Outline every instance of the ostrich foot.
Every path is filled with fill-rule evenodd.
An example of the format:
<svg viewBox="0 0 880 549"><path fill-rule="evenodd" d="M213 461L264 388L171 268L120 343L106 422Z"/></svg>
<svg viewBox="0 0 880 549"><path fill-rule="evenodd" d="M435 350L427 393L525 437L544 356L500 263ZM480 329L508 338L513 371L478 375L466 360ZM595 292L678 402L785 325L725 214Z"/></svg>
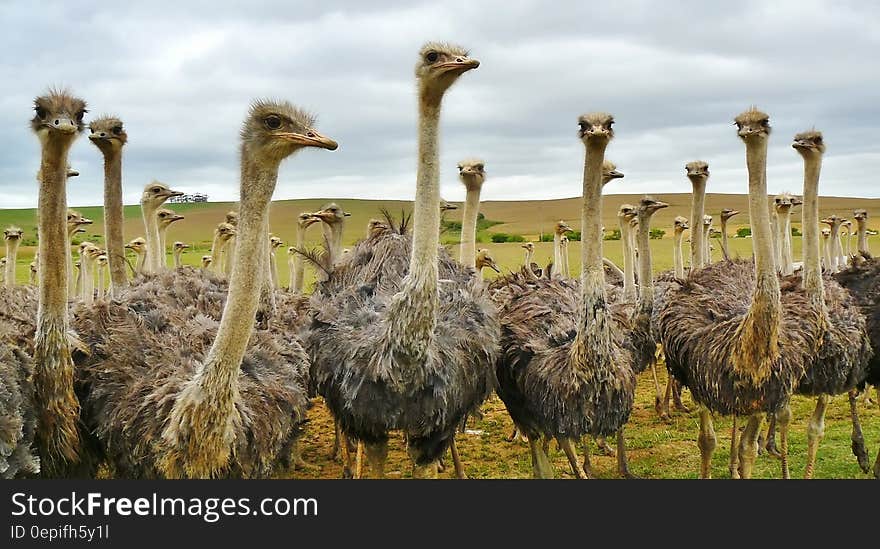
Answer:
<svg viewBox="0 0 880 549"><path fill-rule="evenodd" d="M539 441L539 437L529 437L529 444L532 460L533 478L542 479L552 479L554 475L549 459L543 449L543 444Z"/></svg>
<svg viewBox="0 0 880 549"><path fill-rule="evenodd" d="M595 478L590 459L590 448L588 442L584 441L582 445L583 449L584 457L582 468L584 474L584 478L587 479Z"/></svg>
<svg viewBox="0 0 880 549"><path fill-rule="evenodd" d="M417 479L438 479L438 463L436 460L424 465L413 464L413 469L412 478Z"/></svg>
<svg viewBox="0 0 880 549"><path fill-rule="evenodd" d="M614 457L616 454L614 450L607 442L606 438L602 436L596 436L595 439L598 447L602 455L609 457Z"/></svg>
<svg viewBox="0 0 880 549"><path fill-rule="evenodd" d="M387 459L388 447L387 449L387 440L376 443L364 443L364 449L366 460L369 465L373 478L385 478L385 463Z"/></svg>
<svg viewBox="0 0 880 549"><path fill-rule="evenodd" d="M759 412L751 415L745 428L742 434L739 449L739 471L741 479L751 479L752 473L757 455L758 446L757 442L764 414Z"/></svg>
<svg viewBox="0 0 880 549"><path fill-rule="evenodd" d="M676 411L684 413L690 413L691 409L682 403L681 396L682 387L680 383L674 379L672 379L672 394L673 404Z"/></svg>
<svg viewBox="0 0 880 549"><path fill-rule="evenodd" d="M629 479L640 479L629 470L628 463L624 432L624 427L621 427L617 434L617 457L618 473L622 478Z"/></svg>
<svg viewBox="0 0 880 549"><path fill-rule="evenodd" d="M781 446L780 455L782 474L782 479L791 479L790 474L788 458L788 434L791 418L791 408L788 404L776 414L776 419L779 425L780 442Z"/></svg>
<svg viewBox="0 0 880 549"><path fill-rule="evenodd" d="M717 439L709 410L705 407L701 407L700 412L700 432L698 438L698 445L701 456L701 463L700 478L705 479L711 479L711 462L714 451L717 444Z"/></svg>
<svg viewBox="0 0 880 549"><path fill-rule="evenodd" d="M507 442L514 442L517 438L519 436L519 432L518 428L515 427L512 433L506 439Z"/></svg>
<svg viewBox="0 0 880 549"><path fill-rule="evenodd" d="M348 438L344 433L340 433L340 447L342 455L343 469L342 477L346 479L350 479L354 477L352 453L348 442Z"/></svg>
<svg viewBox="0 0 880 549"><path fill-rule="evenodd" d="M869 458L865 444L859 417L857 402L858 391L855 389L849 392L849 403L852 422L851 445L851 449L857 460L862 471L866 474L870 472L870 467Z"/></svg>
<svg viewBox="0 0 880 549"><path fill-rule="evenodd" d="M450 441L450 450L452 457L455 471L456 479L466 479L468 478L466 474L462 463L456 446L454 436Z"/></svg>
<svg viewBox="0 0 880 549"><path fill-rule="evenodd" d="M581 479L585 479L587 478L582 471L578 462L573 441L567 438L557 438L558 444L568 459L572 471L576 478Z"/></svg>
<svg viewBox="0 0 880 549"><path fill-rule="evenodd" d="M769 455L778 458L782 457L776 445L775 435L776 433L776 415L774 414L769 417L769 422L766 438L766 443L763 445Z"/></svg>
<svg viewBox="0 0 880 549"><path fill-rule="evenodd" d="M808 424L807 431L808 440L807 457L807 461L804 478L809 479L813 478L817 453L819 444L824 436L824 419L828 403L828 396L822 395L817 398L816 406Z"/></svg>
<svg viewBox="0 0 880 549"><path fill-rule="evenodd" d="M738 445L738 440L737 417L735 414L732 421L731 436L730 451L729 472L732 479L740 479L738 468L739 464Z"/></svg>

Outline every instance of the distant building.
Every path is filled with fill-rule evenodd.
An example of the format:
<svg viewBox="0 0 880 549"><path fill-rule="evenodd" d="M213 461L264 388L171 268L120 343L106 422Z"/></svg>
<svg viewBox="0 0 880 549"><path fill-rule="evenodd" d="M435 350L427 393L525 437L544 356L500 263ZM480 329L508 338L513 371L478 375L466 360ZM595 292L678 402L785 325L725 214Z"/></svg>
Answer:
<svg viewBox="0 0 880 549"><path fill-rule="evenodd" d="M208 202L208 195L203 193L194 193L192 194L185 194L180 196L168 198L168 203L201 203Z"/></svg>

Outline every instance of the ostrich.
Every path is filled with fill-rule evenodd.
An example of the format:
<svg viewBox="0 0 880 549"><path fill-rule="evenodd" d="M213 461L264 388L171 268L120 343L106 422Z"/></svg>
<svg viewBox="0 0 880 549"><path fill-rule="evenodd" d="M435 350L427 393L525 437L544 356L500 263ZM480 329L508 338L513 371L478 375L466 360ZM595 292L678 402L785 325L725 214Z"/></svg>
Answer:
<svg viewBox="0 0 880 549"><path fill-rule="evenodd" d="M335 203L332 202L325 205L319 210L312 215L323 222L322 227L325 249L327 254L326 259L326 266L328 270L332 270L339 262L342 255L342 239L343 235L345 218L351 216Z"/></svg>
<svg viewBox="0 0 880 549"><path fill-rule="evenodd" d="M136 265L134 269L135 274L139 274L144 273L145 263L146 263L147 249L146 240L142 237L137 237L125 245L124 248L132 250L137 255Z"/></svg>
<svg viewBox="0 0 880 549"><path fill-rule="evenodd" d="M277 267L277 261L276 250L284 245L283 240L279 237L270 234L269 242L270 244L270 279L269 283L273 289L280 289L278 268Z"/></svg>
<svg viewBox="0 0 880 549"><path fill-rule="evenodd" d="M484 269L490 269L500 274L500 270L491 253L488 249L480 248L477 252L475 263L476 272L480 274L480 278L485 278L483 275Z"/></svg>
<svg viewBox="0 0 880 549"><path fill-rule="evenodd" d="M632 352L625 345L622 330L628 328L628 320L613 314L606 301L601 245L601 218L602 166L605 149L613 134L613 118L604 112L581 115L579 136L586 148L582 203L581 282L563 279L539 280L529 286L512 286L509 300L501 307L502 339L502 355L497 364L498 393L517 427L529 440L534 477L549 478L554 475L539 437L556 438L566 455L575 474L583 477L578 465L573 442L585 435L603 436L618 432L628 419L634 398L635 378ZM585 470L590 471L585 458Z"/></svg>
<svg viewBox="0 0 880 549"><path fill-rule="evenodd" d="M484 161L472 158L464 160L458 163L459 176L461 183L466 187L466 198L462 215L461 243L460 252L460 262L466 267L474 268L476 256L476 232L480 203L480 197L481 189L486 177Z"/></svg>
<svg viewBox="0 0 880 549"><path fill-rule="evenodd" d="M523 265L525 269L527 269L531 276L536 277L540 277L543 272L540 266L533 261L535 246L533 242L528 242L520 246L525 249L525 257Z"/></svg>
<svg viewBox="0 0 880 549"><path fill-rule="evenodd" d="M679 279L684 279L685 274L682 245L683 241L683 233L690 228L689 226L688 219L682 216L678 216L674 219L673 226L673 260L675 277Z"/></svg>
<svg viewBox="0 0 880 549"><path fill-rule="evenodd" d="M38 277L37 258L29 264L29 273L30 271L29 281L30 285L35 286L38 282Z"/></svg>
<svg viewBox="0 0 880 549"><path fill-rule="evenodd" d="M185 216L178 214L172 210L165 208L159 208L156 212L159 234L160 261L162 269L166 267L166 258L167 247L166 242L167 232L171 224L181 220L185 219Z"/></svg>
<svg viewBox="0 0 880 549"><path fill-rule="evenodd" d="M82 287L81 300L88 305L92 304L94 300L95 281L94 274L94 267L98 257L104 252L95 245L89 242L83 242L80 246L80 256L82 283Z"/></svg>
<svg viewBox="0 0 880 549"><path fill-rule="evenodd" d="M319 283L312 298L312 320L306 340L313 363L313 375L318 388L346 436L363 442L372 474L383 477L389 430L403 430L416 477L437 477L439 460L465 416L479 407L491 389L491 368L497 354L498 326L494 310L481 282L437 246L440 220L438 129L442 96L461 74L480 65L462 49L448 44L428 43L422 48L416 70L420 124L417 181L412 239L402 235L403 227L363 240L351 251L351 259L330 272L327 280Z"/></svg>
<svg viewBox="0 0 880 549"><path fill-rule="evenodd" d="M634 302L637 297L637 293L635 281L635 267L634 265L635 255L633 247L634 242L630 235L632 228L631 222L636 218L637 212L635 207L630 204L623 204L619 207L617 215L620 227L623 258L624 262L623 296L623 301L628 302Z"/></svg>
<svg viewBox="0 0 880 549"><path fill-rule="evenodd" d="M785 406L803 373L815 341L816 326L811 322L803 297L791 292L781 295L770 228L770 216L766 200L766 150L770 131L769 116L753 108L736 117L737 134L745 144L749 183L749 215L753 234L754 262L734 261L718 263L692 273L687 280L671 282L657 308L657 333L664 349L668 370L689 389L700 408L700 426L701 478L711 477L711 459L716 443L710 412L751 416L738 449L739 467L731 473L750 479L758 445L757 440L764 413L775 413Z"/></svg>
<svg viewBox="0 0 880 549"><path fill-rule="evenodd" d="M845 248L843 252L843 266L845 267L849 262L852 255L852 251L853 223L849 220L845 220L842 227L846 229L846 237Z"/></svg>
<svg viewBox="0 0 880 549"><path fill-rule="evenodd" d="M169 198L183 195L184 193L172 190L166 185L155 180L145 186L140 202L146 234L146 244L147 248L144 272L148 274L157 273L165 269L165 257L160 234L157 211L162 204Z"/></svg>
<svg viewBox="0 0 880 549"><path fill-rule="evenodd" d="M231 245L231 239L236 235L236 230L234 226L226 222L220 222L215 229L211 248L212 264L215 273L220 274L229 274L224 269L225 262L224 259L224 254L232 254Z"/></svg>
<svg viewBox="0 0 880 549"><path fill-rule="evenodd" d="M213 261L213 259L211 255L203 255L201 259L201 263L202 269L206 269L205 270L209 269Z"/></svg>
<svg viewBox="0 0 880 549"><path fill-rule="evenodd" d="M818 445L824 433L824 417L829 395L848 393L864 382L872 354L864 317L858 309L852 296L832 279L823 280L819 256L819 237L818 184L825 144L821 132L814 130L797 134L792 145L804 160L804 205L803 209L804 249L804 260L801 282L814 315L818 317L820 329L817 351L806 366L806 374L797 387L797 394L818 397L816 407L808 427L808 447L805 479L813 476ZM788 419L791 410L786 409L779 415ZM858 418L853 416L854 426L858 426ZM862 439L860 432L852 440ZM782 462L785 469L788 463Z"/></svg>
<svg viewBox="0 0 880 549"><path fill-rule="evenodd" d="M172 247L173 249L173 256L174 266L177 270L182 267L182 261L181 256L184 251L185 250L190 248L190 245L184 243L179 241L175 241Z"/></svg>
<svg viewBox="0 0 880 549"><path fill-rule="evenodd" d="M16 270L18 249L23 235L22 228L11 226L4 230L4 237L6 248L6 252L5 283L7 287L13 287L16 283Z"/></svg>
<svg viewBox="0 0 880 549"><path fill-rule="evenodd" d="M868 212L864 209L858 209L853 211L853 218L856 220L858 236L857 241L857 249L859 253L865 256L870 254L867 237L867 226Z"/></svg>
<svg viewBox="0 0 880 549"><path fill-rule="evenodd" d="M102 301L105 298L106 286L105 274L108 264L108 257L107 252L102 250L100 254L96 258L95 262L98 274L98 283L97 298Z"/></svg>
<svg viewBox="0 0 880 549"><path fill-rule="evenodd" d="M794 270L791 237L791 210L794 205L791 194L784 193L775 197L774 202L775 213L776 217L778 261L780 272L784 277L793 274Z"/></svg>
<svg viewBox="0 0 880 549"><path fill-rule="evenodd" d="M706 254L704 249L705 243L701 237L700 221L704 219L706 185L709 177L709 165L703 161L694 161L686 164L686 173L692 185L692 207L690 219L697 228L692 229L690 252L690 263L692 271L703 267Z"/></svg>
<svg viewBox="0 0 880 549"><path fill-rule="evenodd" d="M703 218L702 231L703 247L705 255L704 260L704 266L708 265L712 263L711 250L710 237L713 218L711 215L704 215Z"/></svg>
<svg viewBox="0 0 880 549"><path fill-rule="evenodd" d="M72 210L68 210L67 215L67 224L66 224L68 240L71 245L75 235L86 232L83 226L92 224L93 220L83 217L79 212ZM70 246L65 246L67 272L68 274L68 280L71 285L69 290L74 292L73 283L73 258Z"/></svg>
<svg viewBox="0 0 880 549"><path fill-rule="evenodd" d="M831 233L831 228L826 227L821 230L822 239L821 244L822 263L824 271L830 273L832 272L831 251L829 242Z"/></svg>
<svg viewBox="0 0 880 549"><path fill-rule="evenodd" d="M93 120L89 125L90 132L89 139L100 151L104 158L104 226L111 283L110 297L118 297L127 284L126 266L122 224L124 217L122 191L122 150L127 141L127 134L119 117L105 116Z"/></svg>
<svg viewBox="0 0 880 549"><path fill-rule="evenodd" d="M302 256L295 251L305 249L305 237L308 227L320 220L309 212L301 212L297 218L296 244L288 249L290 278L289 290L295 294L302 294L304 282L304 265Z"/></svg>
<svg viewBox="0 0 880 549"><path fill-rule="evenodd" d="M720 217L721 221L722 243L722 252L724 260L729 260L731 259L728 241L728 233L727 224L730 219L740 213L738 210L728 208L724 208L721 212Z"/></svg>
<svg viewBox="0 0 880 549"><path fill-rule="evenodd" d="M153 289L143 290L152 281L181 276L172 270L150 278L126 294L125 301L83 311L77 330L97 339L81 367L84 385L90 389L88 419L92 430L103 444L110 464L125 477L156 476L169 478L266 477L289 450L305 419L308 358L296 338L253 328L264 279L253 272L262 273L268 232L268 210L281 161L305 146L336 150L336 143L312 130L313 118L287 102L254 101L241 130L241 209L236 259L229 280L229 289L220 322L196 311L181 311L182 307L165 307ZM171 336L187 341L187 346L168 345ZM188 277L194 284L214 277Z"/></svg>
<svg viewBox="0 0 880 549"><path fill-rule="evenodd" d="M38 293L39 305L37 312L33 356L34 403L38 403L37 417L36 444L40 458L41 475L45 477L69 476L74 468L87 460L81 444L79 429L80 404L74 391L74 367L69 339L68 296L68 274L65 249L68 250L66 189L67 171L67 154L75 139L84 129L83 118L86 112L86 103L64 91L53 91L36 99L31 127L41 143L41 159L39 191L38 248L38 267L41 277Z"/></svg>
<svg viewBox="0 0 880 549"><path fill-rule="evenodd" d="M222 272L228 275L231 272L231 268L234 257L236 233L237 232L233 231L226 242L222 246L221 250L223 261L223 265L221 266ZM231 226L234 229L238 227L239 213L236 211L232 210L225 213L225 222ZM269 267L268 262L265 267Z"/></svg>
<svg viewBox="0 0 880 549"><path fill-rule="evenodd" d="M844 219L836 215L831 215L821 220L821 223L829 225L829 236L826 242L825 253L831 273L833 274L841 271L840 258L840 228Z"/></svg>
<svg viewBox="0 0 880 549"><path fill-rule="evenodd" d="M557 277L567 277L566 273L563 272L562 267L563 264L561 239L566 233L573 232L573 229L563 220L558 220L554 226L554 259L552 276Z"/></svg>

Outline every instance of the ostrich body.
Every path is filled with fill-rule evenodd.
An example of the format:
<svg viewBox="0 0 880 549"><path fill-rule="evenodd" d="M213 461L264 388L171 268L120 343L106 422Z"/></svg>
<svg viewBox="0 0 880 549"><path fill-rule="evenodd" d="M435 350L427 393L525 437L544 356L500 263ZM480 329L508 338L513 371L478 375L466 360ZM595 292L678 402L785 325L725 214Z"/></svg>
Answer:
<svg viewBox="0 0 880 549"><path fill-rule="evenodd" d="M120 119L110 116L106 116L93 120L89 125L89 139L100 151L104 158L104 226L111 283L110 296L118 296L127 283L123 228L122 165L122 150L127 141L127 134Z"/></svg>
<svg viewBox="0 0 880 549"><path fill-rule="evenodd" d="M534 477L548 478L554 475L539 437L556 438L565 452L574 471L581 476L572 442L586 435L605 436L617 432L626 422L632 407L635 384L632 352L625 346L623 330L629 320L613 313L606 301L601 244L601 214L602 166L605 148L613 135L611 116L602 112L581 116L579 135L586 147L582 205L581 280L541 279L528 286L512 286L509 300L501 306L500 317L502 325L502 355L497 364L498 392L517 427L529 440Z"/></svg>
<svg viewBox="0 0 880 549"><path fill-rule="evenodd" d="M442 96L461 74L480 65L459 47L431 42L423 47L416 70L419 93L419 148L413 234L411 239L397 231L379 232L354 246L350 259L331 272L327 280L319 283L312 298L313 318L306 337L316 384L345 435L363 442L373 475L383 476L389 430L403 430L416 477L436 477L438 462L464 418L479 407L491 389L491 368L497 353L498 325L494 311L481 282L437 247L440 219L438 130Z"/></svg>
<svg viewBox="0 0 880 549"><path fill-rule="evenodd" d="M803 373L809 350L813 348L816 330L807 313L806 299L795 292L786 292L783 304L775 262L766 197L766 154L769 131L769 116L752 108L737 117L738 136L745 142L749 182L749 214L753 233L754 261L726 261L691 273L688 280L671 282L657 308L657 333L663 346L669 371L691 391L694 399L701 405L699 446L701 453L701 477L710 477L711 456L716 443L710 412L751 416L740 446L739 475L749 478L757 451L757 438L763 413L776 413L785 406Z"/></svg>
<svg viewBox="0 0 880 549"><path fill-rule="evenodd" d="M4 230L4 237L6 248L5 285L10 288L16 285L16 270L18 249L23 235L22 229L15 227L9 227Z"/></svg>
<svg viewBox="0 0 880 549"><path fill-rule="evenodd" d="M172 190L166 185L157 181L153 181L144 188L141 199L142 214L146 232L146 241L147 249L146 258L143 269L146 274L158 273L165 269L165 254L162 248L162 242L157 213L159 208L168 198L183 195L184 193Z"/></svg>
<svg viewBox="0 0 880 549"><path fill-rule="evenodd" d="M724 260L730 260L731 258L729 249L728 234L728 230L727 225L729 220L740 213L740 211L726 208L721 211L720 217L721 221L722 243L722 252Z"/></svg>
<svg viewBox="0 0 880 549"><path fill-rule="evenodd" d="M483 161L478 159L466 159L458 163L459 177L466 190L466 198L462 214L462 221L460 255L460 262L466 267L475 268L476 250L476 232L480 203L480 192L486 176Z"/></svg>
<svg viewBox="0 0 880 549"><path fill-rule="evenodd" d="M336 143L312 130L313 118L286 102L254 101L241 132L241 212L237 258L229 279L229 289L219 322L208 312L224 302L215 277L195 274L188 268L148 276L126 293L122 301L82 311L77 332L90 335L91 354L83 358L83 384L89 388L88 422L105 449L110 465L125 477L265 477L288 455L305 418L308 359L295 337L253 328L264 278L252 274L263 272L264 251L268 237L268 210L281 161L303 147L336 148ZM178 339L182 335L189 345L169 345L169 336Z"/></svg>

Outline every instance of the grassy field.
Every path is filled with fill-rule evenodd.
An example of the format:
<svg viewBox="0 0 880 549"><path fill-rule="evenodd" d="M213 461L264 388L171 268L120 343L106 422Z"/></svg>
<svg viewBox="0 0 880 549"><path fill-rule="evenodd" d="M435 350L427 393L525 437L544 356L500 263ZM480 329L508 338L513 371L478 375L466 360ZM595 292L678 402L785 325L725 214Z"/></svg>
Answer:
<svg viewBox="0 0 880 549"><path fill-rule="evenodd" d="M667 423L658 419L653 408L653 384L649 371L639 379L637 399L627 431L631 470L639 476L650 478L696 478L699 468L699 455L696 444L698 421L696 413L676 413ZM502 403L495 396L484 405L484 419L470 422L469 432L456 438L470 478L528 478L532 472L526 443L505 441L513 427ZM521 234L534 242L560 218L577 227L579 199L548 201L483 203L482 211L488 219L500 222L479 235L485 247L490 249L503 270L519 268L525 252L517 243L492 244L488 234L499 232ZM816 478L865 478L850 451L850 424L846 397L835 397L828 409L825 438L820 449ZM198 264L201 256L209 252L213 229L234 203L209 203L170 206L187 217L169 230L168 243L179 239L195 247L183 256L187 264ZM311 411L303 446L305 459L313 465L307 470L290 472L288 476L299 478L340 478L342 464L328 458L333 438L332 420L319 399ZM651 241L656 272L672 268L671 224L675 215L689 216L689 194L657 195L672 206L656 215L654 226L667 230L666 238ZM337 200L351 214L343 240L348 247L362 236L368 219L380 216L379 207L386 207L394 213L410 209L410 203L355 200ZM797 396L794 400L790 448L792 476L802 476L805 460L807 422L815 402ZM295 216L302 211L315 211L326 201L315 199L275 202L272 207L272 230L289 244L293 242ZM28 266L34 254L35 210L0 210L0 228L15 224L25 229L25 244L19 253L18 279L27 280ZM880 200L840 198L822 198L822 215L833 213L849 216L854 208L867 208L873 218L880 217ZM713 477L727 478L731 418L716 418L718 445L713 463ZM880 407L860 403L862 423L872 461L880 444ZM392 436L387 472L390 477L410 477L410 466L400 436ZM712 214L727 206L747 212L746 196L713 194L708 196L707 209ZM604 222L609 229L618 226L614 214L619 204L638 201L638 195L614 195L605 197L606 212ZM593 466L599 477L616 477L616 459L598 454L593 444ZM126 207L125 235L128 240L143 234L139 207ZM101 208L78 208L81 213L97 222L87 230L86 239L102 244ZM755 477L779 477L779 462L766 454L758 459ZM551 457L559 477L573 477L562 454L553 444ZM751 239L730 239L733 255L751 256ZM605 241L605 255L622 266L620 241ZM552 259L552 243L536 243L536 261L543 264ZM282 251L277 261L282 282L288 280L286 254ZM579 255L575 242L570 253L572 275L579 271ZM320 243L320 231L313 227L307 235L310 247ZM744 212L728 230L732 233L748 221ZM793 240L796 260L800 253L800 237ZM871 247L880 251L879 237L871 237ZM461 210L446 215L448 219L459 219ZM665 383L665 369L660 367L661 383ZM715 259L720 258L720 245L716 243ZM446 241L454 240L455 235L443 235ZM451 465L442 476L452 476ZM457 256L456 244L449 246Z"/></svg>

